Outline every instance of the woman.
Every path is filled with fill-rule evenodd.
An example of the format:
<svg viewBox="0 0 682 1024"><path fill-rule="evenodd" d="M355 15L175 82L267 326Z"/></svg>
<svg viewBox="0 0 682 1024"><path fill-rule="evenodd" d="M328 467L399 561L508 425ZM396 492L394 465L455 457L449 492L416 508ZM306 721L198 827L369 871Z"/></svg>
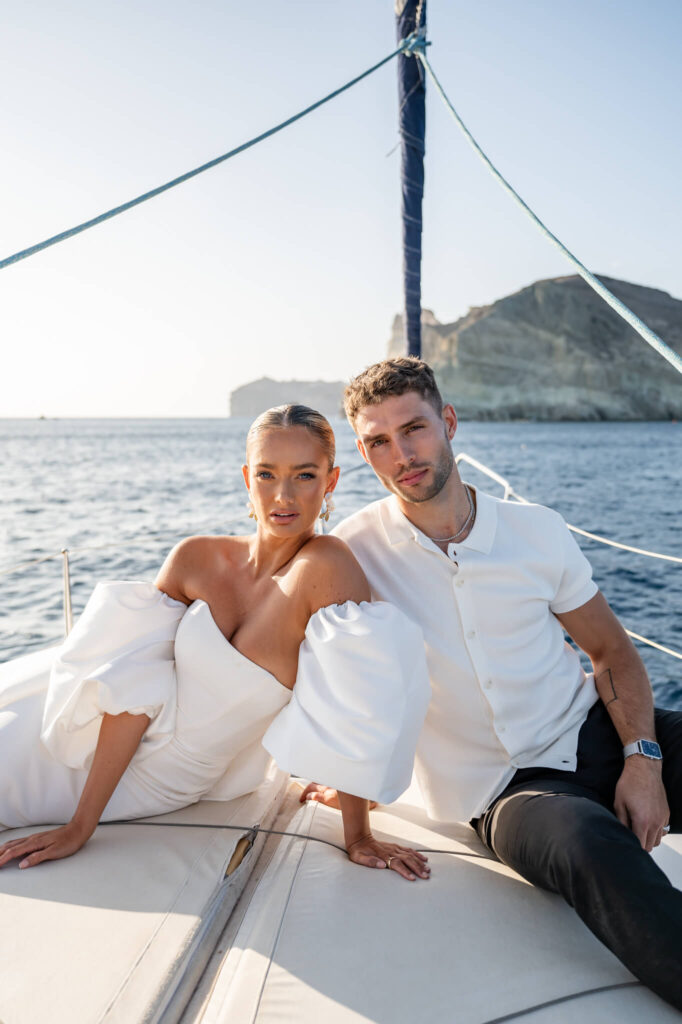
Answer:
<svg viewBox="0 0 682 1024"><path fill-rule="evenodd" d="M265 412L249 429L244 477L257 527L255 535L236 537L190 537L172 549L154 584L125 582L100 584L54 662L46 695L37 688L11 702L0 700L0 828L66 820L66 825L0 845L0 867L17 858L22 868L71 855L86 843L100 821L164 813L208 796L226 799L250 791L263 779L268 761L261 740L284 769L327 779L339 789L347 850L352 861L371 867L391 867L408 879L429 877L422 854L372 838L367 797L394 799L407 783L417 734L428 703L428 682L418 628L386 603L369 604L369 585L353 556L341 540L315 535L315 519L326 514L338 477L333 430L323 416L303 406L283 406Z"/></svg>

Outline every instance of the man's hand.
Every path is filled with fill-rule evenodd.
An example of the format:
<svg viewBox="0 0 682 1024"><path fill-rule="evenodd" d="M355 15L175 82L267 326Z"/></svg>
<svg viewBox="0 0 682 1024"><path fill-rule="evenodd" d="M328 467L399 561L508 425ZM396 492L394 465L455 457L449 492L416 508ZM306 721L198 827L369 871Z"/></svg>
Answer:
<svg viewBox="0 0 682 1024"><path fill-rule="evenodd" d="M339 810L341 809L337 790L317 783L311 782L303 789L299 799L301 803L309 801L322 803L326 806ZM378 805L376 801L370 801L369 806L370 810L376 808Z"/></svg>
<svg viewBox="0 0 682 1024"><path fill-rule="evenodd" d="M596 688L624 747L637 738L655 737L653 694L644 666L629 638L602 594L598 593L592 599L573 611L556 615L563 627L592 661ZM649 852L660 843L665 825L669 823L669 810L662 779L660 762L635 754L627 757L615 792L614 809L619 820L635 834L645 850Z"/></svg>
<svg viewBox="0 0 682 1024"><path fill-rule="evenodd" d="M44 861L65 858L77 852L89 839L92 831L71 822L68 824L52 830L33 834L27 837L11 840L0 846L0 867L17 858L22 858L19 864L20 868L31 867Z"/></svg>
<svg viewBox="0 0 682 1024"><path fill-rule="evenodd" d="M659 845L664 834L663 827L669 823L670 812L662 780L660 762L650 760L641 755L635 754L626 758L624 768L616 787L614 805L614 809L619 820L634 832L644 849L648 852Z"/></svg>
<svg viewBox="0 0 682 1024"><path fill-rule="evenodd" d="M350 861L372 868L390 868L406 879L412 881L418 877L427 880L430 876L430 869L427 865L428 858L418 851L391 843L378 841L372 835L368 834L347 845L347 850Z"/></svg>

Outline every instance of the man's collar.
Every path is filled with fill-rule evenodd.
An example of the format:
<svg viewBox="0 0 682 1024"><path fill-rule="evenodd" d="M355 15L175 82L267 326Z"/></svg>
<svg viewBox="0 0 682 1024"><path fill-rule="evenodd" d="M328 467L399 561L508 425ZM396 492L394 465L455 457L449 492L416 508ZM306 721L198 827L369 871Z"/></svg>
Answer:
<svg viewBox="0 0 682 1024"><path fill-rule="evenodd" d="M497 509L498 499L482 491L472 487L476 495L476 517L470 533L466 539L457 543L457 547L476 550L482 553L489 553L493 544L497 523ZM394 545L413 540L421 544L425 535L412 524L402 512L395 495L391 495L379 505L380 518L388 543Z"/></svg>

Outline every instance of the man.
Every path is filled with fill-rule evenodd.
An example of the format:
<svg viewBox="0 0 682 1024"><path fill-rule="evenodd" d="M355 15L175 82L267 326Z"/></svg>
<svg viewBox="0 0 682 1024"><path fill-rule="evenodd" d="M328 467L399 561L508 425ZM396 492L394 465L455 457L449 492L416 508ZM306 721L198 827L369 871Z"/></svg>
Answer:
<svg viewBox="0 0 682 1024"><path fill-rule="evenodd" d="M647 854L671 827L677 832L682 824L682 713L655 710L645 669L621 625L591 579L591 568L560 516L548 508L502 501L462 483L450 447L458 424L453 406L442 402L431 368L415 358L399 358L375 364L348 384L344 404L362 454L391 495L349 517L333 531L348 543L368 576L374 597L393 602L421 625L425 636L433 696L419 745L416 769L429 813L439 820L470 820L484 843L503 861L531 882L563 895L587 925L643 983L682 1010L682 897ZM585 675L576 651L564 641L564 629L591 660L594 674ZM307 797L323 798L322 787L312 787Z"/></svg>

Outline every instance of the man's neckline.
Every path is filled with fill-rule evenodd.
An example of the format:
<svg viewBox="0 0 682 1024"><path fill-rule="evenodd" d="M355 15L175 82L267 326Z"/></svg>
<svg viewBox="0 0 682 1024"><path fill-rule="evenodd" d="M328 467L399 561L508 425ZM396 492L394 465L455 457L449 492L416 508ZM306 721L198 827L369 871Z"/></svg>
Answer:
<svg viewBox="0 0 682 1024"><path fill-rule="evenodd" d="M473 486L469 485L476 494L476 518L470 532L466 538L456 543L456 548L471 549L487 554L492 548L497 524L498 499ZM382 523L388 542L393 545L412 540L429 549L442 554L442 550L421 530L411 522L403 512L395 495L390 495L382 505Z"/></svg>

